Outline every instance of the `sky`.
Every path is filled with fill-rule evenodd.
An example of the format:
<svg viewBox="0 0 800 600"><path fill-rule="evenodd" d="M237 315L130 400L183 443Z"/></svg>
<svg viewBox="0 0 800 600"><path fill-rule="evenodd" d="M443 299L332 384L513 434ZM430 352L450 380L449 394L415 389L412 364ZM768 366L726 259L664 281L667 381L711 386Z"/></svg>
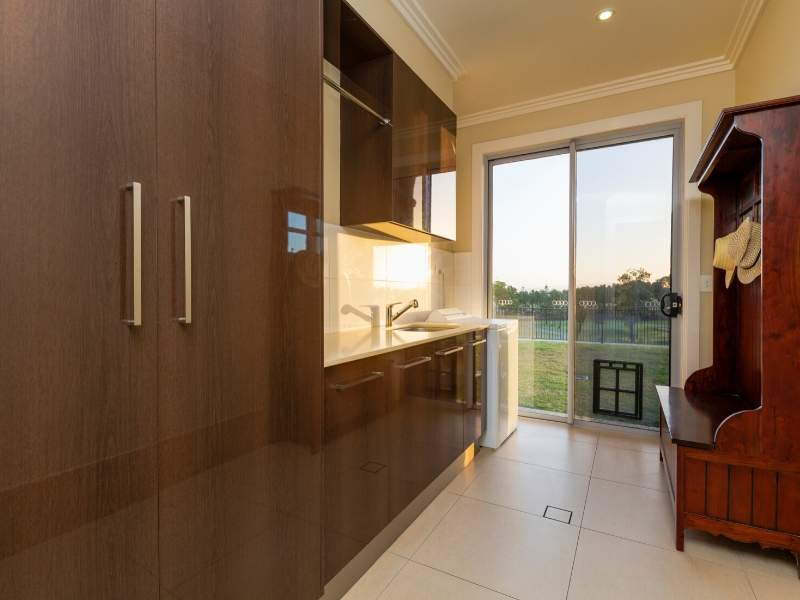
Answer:
<svg viewBox="0 0 800 600"><path fill-rule="evenodd" d="M612 283L628 268L645 267L653 276L653 280L669 273L670 253L672 188L672 137L581 151L577 155L576 273L577 286ZM493 166L492 176L492 278L520 288L535 289L549 288L567 289L569 275L569 154L560 154Z"/></svg>

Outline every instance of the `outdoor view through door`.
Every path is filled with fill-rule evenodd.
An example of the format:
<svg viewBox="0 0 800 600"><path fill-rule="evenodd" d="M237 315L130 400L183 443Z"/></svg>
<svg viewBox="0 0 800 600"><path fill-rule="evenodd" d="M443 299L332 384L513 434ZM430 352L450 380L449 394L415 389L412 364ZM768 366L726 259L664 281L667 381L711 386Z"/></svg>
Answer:
<svg viewBox="0 0 800 600"><path fill-rule="evenodd" d="M671 322L660 312L659 299L670 291L674 148L674 135L616 143L576 144L559 150L491 161L490 305L493 316L519 320L519 398L521 411L654 427L658 425L659 413L655 385L670 383ZM574 386L568 386L571 355ZM574 239L574 254L569 252Z"/></svg>

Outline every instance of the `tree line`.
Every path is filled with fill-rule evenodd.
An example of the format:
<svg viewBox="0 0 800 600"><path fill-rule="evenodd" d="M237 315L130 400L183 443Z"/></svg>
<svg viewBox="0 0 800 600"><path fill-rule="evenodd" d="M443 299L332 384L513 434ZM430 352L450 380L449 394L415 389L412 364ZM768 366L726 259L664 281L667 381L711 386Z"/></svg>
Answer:
<svg viewBox="0 0 800 600"><path fill-rule="evenodd" d="M597 307L614 308L624 310L640 309L650 306L668 292L670 287L670 276L663 276L652 280L652 274L641 267L628 269L618 276L615 283L590 286L581 286L576 289L576 298L579 306L586 304L592 305L596 303ZM545 287L538 290L530 290L523 287L517 288L502 281L495 281L493 287L495 304L511 311L522 307L533 308L547 308L562 305L568 300L568 290Z"/></svg>

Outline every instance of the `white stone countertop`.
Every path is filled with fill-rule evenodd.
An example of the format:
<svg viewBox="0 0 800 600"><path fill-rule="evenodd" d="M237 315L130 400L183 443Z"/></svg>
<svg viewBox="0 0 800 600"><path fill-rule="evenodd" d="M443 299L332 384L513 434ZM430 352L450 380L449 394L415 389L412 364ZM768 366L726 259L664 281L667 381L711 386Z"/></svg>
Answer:
<svg viewBox="0 0 800 600"><path fill-rule="evenodd" d="M324 367L329 367L340 364L386 353L480 330L486 329L487 325L473 324L465 324L452 328L428 332L403 331L402 328L420 324L413 324L405 323L393 329L379 328L367 328L328 333L324 334Z"/></svg>

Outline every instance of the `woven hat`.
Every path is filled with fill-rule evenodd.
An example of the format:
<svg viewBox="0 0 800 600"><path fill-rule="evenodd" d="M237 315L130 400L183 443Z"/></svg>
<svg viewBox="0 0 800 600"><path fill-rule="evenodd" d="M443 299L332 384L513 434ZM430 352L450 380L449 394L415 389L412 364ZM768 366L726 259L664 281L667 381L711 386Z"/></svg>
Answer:
<svg viewBox="0 0 800 600"><path fill-rule="evenodd" d="M715 248L713 264L714 267L725 270L725 287L729 287L737 267L746 253L751 232L752 226L752 221L747 217L735 231L725 236L718 238L715 242Z"/></svg>
<svg viewBox="0 0 800 600"><path fill-rule="evenodd" d="M761 266L762 262L761 253L761 224L756 222L752 224L751 231L746 250L737 267L737 277L742 284L748 284L755 280L761 273Z"/></svg>

